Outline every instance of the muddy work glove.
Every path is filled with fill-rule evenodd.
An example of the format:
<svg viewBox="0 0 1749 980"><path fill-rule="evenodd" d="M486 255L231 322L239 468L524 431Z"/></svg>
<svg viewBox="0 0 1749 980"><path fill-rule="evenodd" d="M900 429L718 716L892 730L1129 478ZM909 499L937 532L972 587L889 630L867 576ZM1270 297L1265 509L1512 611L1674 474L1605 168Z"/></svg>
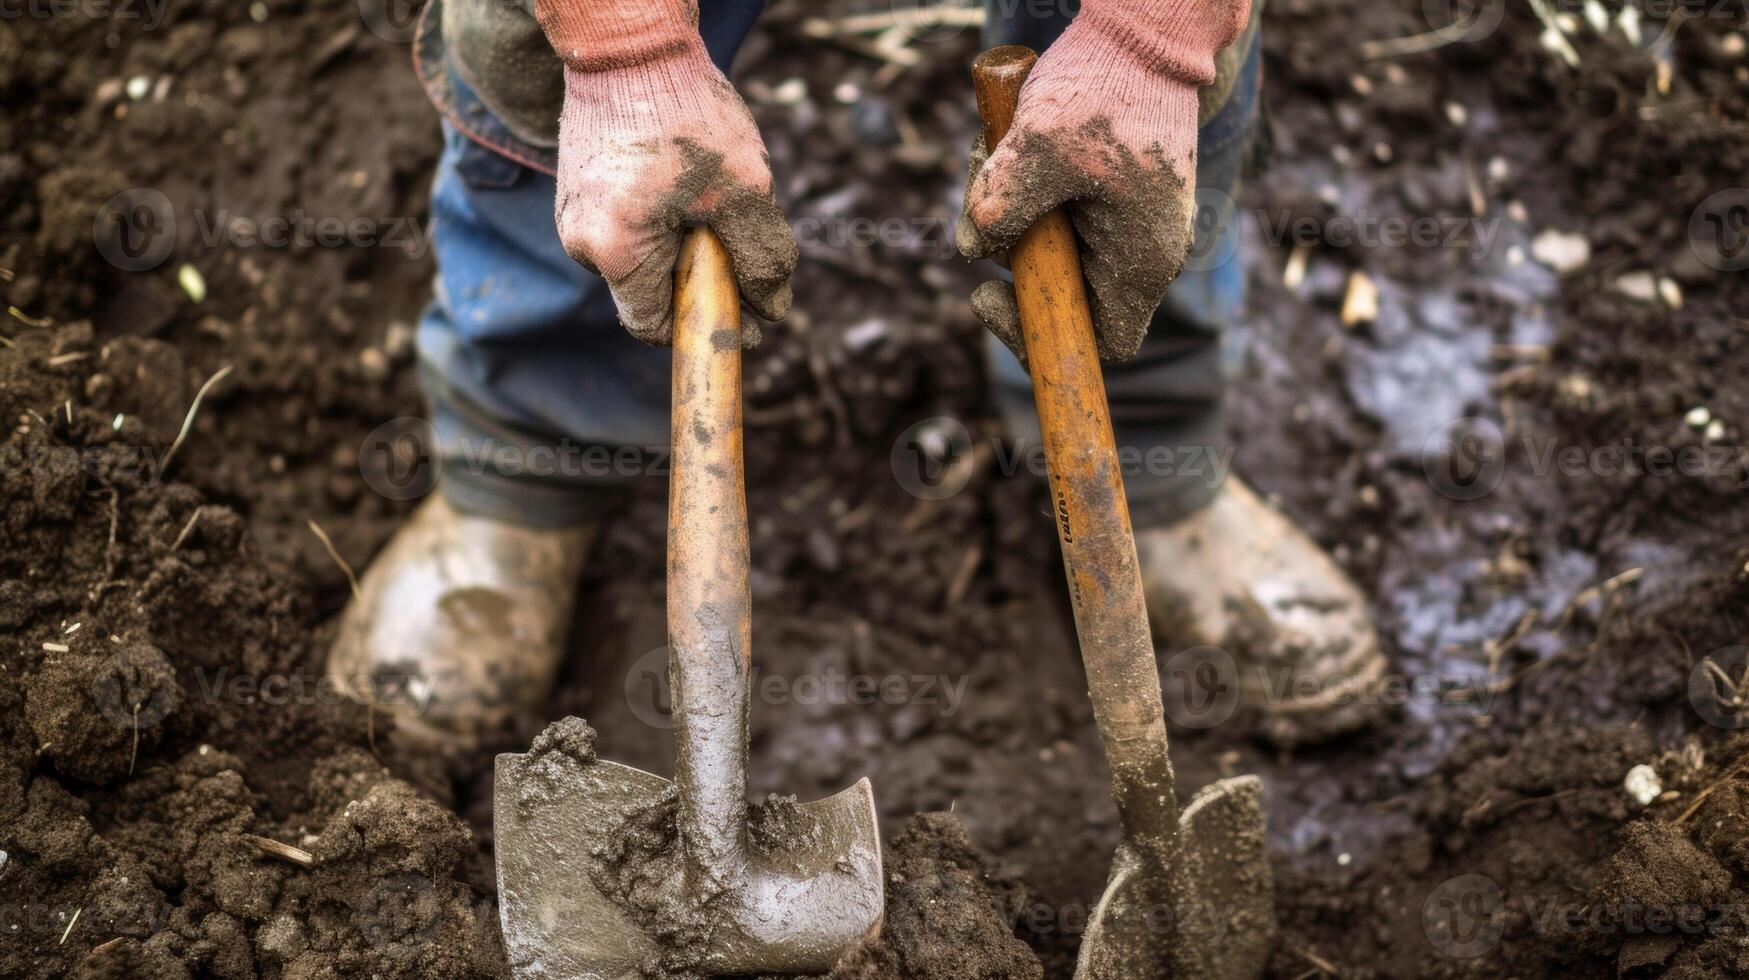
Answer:
<svg viewBox="0 0 1749 980"><path fill-rule="evenodd" d="M555 216L561 240L571 257L607 280L624 326L641 341L666 346L671 338L673 273L684 226L705 225L715 231L731 254L742 299L753 312L770 321L787 315L798 248L777 205L765 147L748 108L709 56L699 33L696 0L536 0L536 15L564 66L565 93L560 125ZM758 341L759 331L750 325L743 337L749 347Z"/></svg>
<svg viewBox="0 0 1749 980"><path fill-rule="evenodd" d="M969 258L997 257L1016 244L1023 232L1053 208L1066 203L1079 240L1101 358L1124 361L1137 354L1154 311L1181 269L1192 244L1200 87L1215 81L1215 54L1233 42L1249 20L1249 0L1084 0L1073 23L1037 62L1020 94L1013 127L993 154L974 147L965 207L956 232L958 249ZM1024 360L1025 356L1013 288L1004 281L981 284L971 299L978 318Z"/></svg>

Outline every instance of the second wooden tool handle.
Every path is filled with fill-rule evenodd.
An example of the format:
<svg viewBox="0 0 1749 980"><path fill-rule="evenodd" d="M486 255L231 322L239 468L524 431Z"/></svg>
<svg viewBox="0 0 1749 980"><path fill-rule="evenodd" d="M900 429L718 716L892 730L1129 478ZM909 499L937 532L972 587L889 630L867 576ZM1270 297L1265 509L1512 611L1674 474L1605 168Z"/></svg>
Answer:
<svg viewBox="0 0 1749 980"><path fill-rule="evenodd" d="M1052 501L1088 684L1126 831L1166 841L1175 839L1177 822L1160 687L1140 572L1075 234L1066 213L1060 208L1050 212L1027 231L1010 252L1016 297L1046 456ZM1011 129L1022 86L1037 57L1026 47L1006 46L983 53L974 64L973 77L987 149L993 151Z"/></svg>
<svg viewBox="0 0 1749 980"><path fill-rule="evenodd" d="M675 273L673 333L672 446L668 542L667 612L676 750L675 764L683 842L694 870L716 878L739 866L743 843L750 663L749 538L743 467L740 303L729 253L714 233L701 227L686 232Z"/></svg>

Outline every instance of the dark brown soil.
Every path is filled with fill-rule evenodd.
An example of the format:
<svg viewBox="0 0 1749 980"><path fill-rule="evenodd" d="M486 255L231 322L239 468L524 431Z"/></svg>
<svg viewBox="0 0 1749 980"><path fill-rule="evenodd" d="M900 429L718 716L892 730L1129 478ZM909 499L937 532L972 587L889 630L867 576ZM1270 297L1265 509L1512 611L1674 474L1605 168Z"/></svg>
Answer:
<svg viewBox="0 0 1749 980"><path fill-rule="evenodd" d="M1272 0L1265 31L1273 146L1239 202L1252 220L1252 352L1231 408L1239 472L1307 527L1369 590L1398 675L1460 681L1458 696L1408 703L1370 734L1286 756L1249 737L1246 720L1173 734L1183 790L1241 771L1264 776L1282 932L1271 977L1741 976L1749 901L1749 742L1738 736L1749 533L1742 457L1749 280L1701 261L1689 219L1749 170L1749 101L1740 12L1691 19L1674 35L1666 95L1648 54L1581 32L1576 70L1542 48L1529 7L1511 3L1491 36L1428 53L1366 60L1362 42L1426 32L1422 3ZM349 588L309 521L361 568L407 508L368 489L357 449L374 426L419 409L408 344L432 268L418 248L209 245L202 222L296 214L420 221L439 132L400 45L379 37L341 0L166 5L163 23L81 17L0 20L0 420L0 631L0 977L491 977L505 974L493 898L488 768L406 750L387 723L317 685L329 627ZM754 703L754 790L817 798L870 775L890 843L888 930L838 970L854 977L1066 976L1117 836L1038 481L981 457L962 493L921 501L894 479L894 441L920 420L951 415L981 439L993 426L968 294L982 273L950 256L963 147L976 127L965 75L975 37L917 43L927 63L904 72L806 36L803 17L846 7L777 3L745 52L739 77L770 140L779 197L792 221L897 218L907 233L873 247L805 236L794 314L748 361L748 441L759 671L775 685ZM613 760L668 771L661 698L663 487L654 479L611 524L588 574L575 654L550 709L506 743L522 749L547 718L586 716ZM1473 217L1476 200L1502 236L1488 249L1308 242L1304 284L1283 285L1290 248L1259 233L1285 219L1385 215ZM177 238L162 265L128 274L100 257L99 208L125 188L156 188L177 214ZM1498 486L1485 495L1428 449L1460 418L1494 423ZM1703 471L1542 464L1549 448L1723 450ZM1528 257L1534 235L1549 227L1585 235L1591 260L1559 277ZM1337 315L1351 271L1380 285L1380 317L1348 330ZM897 696L856 699L802 685L829 677L891 680ZM1681 304L1626 296L1617 281L1642 270L1671 280ZM1635 765L1654 769L1662 792L1644 806L1623 788ZM201 386L225 365L172 459L165 459ZM198 304L177 283L184 263L199 269L207 294ZM1697 405L1723 428L1688 425Z"/></svg>

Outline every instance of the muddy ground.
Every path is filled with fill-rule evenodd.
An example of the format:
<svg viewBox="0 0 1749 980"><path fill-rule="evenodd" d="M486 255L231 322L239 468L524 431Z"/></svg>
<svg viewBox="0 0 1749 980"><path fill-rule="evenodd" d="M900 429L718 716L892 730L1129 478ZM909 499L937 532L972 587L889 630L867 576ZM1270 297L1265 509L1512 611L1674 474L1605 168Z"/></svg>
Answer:
<svg viewBox="0 0 1749 980"><path fill-rule="evenodd" d="M1748 740L1739 738L1749 519L1739 441L1746 421L1748 76L1741 9L1696 3L1676 29L1646 20L1638 47L1574 10L1569 65L1524 3L1484 7L1476 36L1409 53L1369 42L1425 35L1442 4L1272 0L1266 22L1267 143L1240 199L1251 279L1250 351L1231 406L1236 468L1332 549L1369 591L1398 677L1423 682L1368 734L1293 754L1267 748L1242 713L1211 725L1198 690L1169 684L1184 790L1229 773L1264 775L1282 931L1271 977L1726 976L1749 974ZM402 19L369 0L192 1L0 20L0 402L4 547L0 564L0 977L502 977L491 869L490 787L482 765L407 751L386 719L335 699L315 679L348 583L310 522L361 567L411 505L373 492L359 463L366 433L420 408L408 345L432 272L421 234L439 129L409 69ZM759 670L774 683L754 707L754 789L819 796L871 776L891 850L887 936L840 965L847 977L1065 976L1116 836L1038 480L978 456L960 493L929 501L905 490L901 435L940 415L993 433L980 345L965 298L978 273L949 254L964 139L975 128L964 68L978 45L970 32L925 35L911 67L815 35L807 17L850 7L778 3L744 52L737 75L766 131L791 221L810 222L794 316L749 360L748 442ZM652 480L612 523L589 574L574 655L546 717L580 713L600 730L603 757L665 770L661 480ZM161 192L178 221L166 254L119 251L92 227L104 202L130 187ZM293 216L373 219L379 244L250 246L214 232L230 220ZM1404 247L1367 236L1382 217L1433 219L1434 238ZM1355 271L1378 286L1378 316L1346 327L1340 312ZM853 697L831 680L891 678L890 696ZM1550 229L1586 240L1583 262L1549 236ZM1168 680L1179 648L1161 638Z"/></svg>

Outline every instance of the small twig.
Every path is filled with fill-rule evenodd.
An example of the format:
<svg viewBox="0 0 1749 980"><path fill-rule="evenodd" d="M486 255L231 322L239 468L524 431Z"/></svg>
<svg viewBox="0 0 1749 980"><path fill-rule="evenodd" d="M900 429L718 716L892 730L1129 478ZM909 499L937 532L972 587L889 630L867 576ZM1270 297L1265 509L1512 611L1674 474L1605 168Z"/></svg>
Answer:
<svg viewBox="0 0 1749 980"><path fill-rule="evenodd" d="M373 689L371 700L367 702L367 744L373 756L382 761L380 753L377 747L375 733L376 729L375 722L377 706Z"/></svg>
<svg viewBox="0 0 1749 980"><path fill-rule="evenodd" d="M914 67L924 59L920 53L908 47L890 48L862 37L837 32L831 23L821 19L814 18L803 22L800 27L803 34L815 39L832 42L854 53L883 61L906 68Z"/></svg>
<svg viewBox="0 0 1749 980"><path fill-rule="evenodd" d="M174 551L179 549L192 532L199 521L204 511L205 507L197 507L168 550Z"/></svg>
<svg viewBox="0 0 1749 980"><path fill-rule="evenodd" d="M90 352L82 351L76 351L50 357L45 362L48 366L57 367L83 360L91 356Z"/></svg>
<svg viewBox="0 0 1749 980"><path fill-rule="evenodd" d="M118 560L116 548L119 524L119 492L114 486L108 487L110 498L110 523L105 553L105 567L102 580L90 591L89 595L94 601L107 588L113 577Z"/></svg>
<svg viewBox="0 0 1749 980"><path fill-rule="evenodd" d="M160 476L168 472L170 464L179 449L189 434L203 399L213 385L228 375L232 370L232 365L227 364L222 367L202 385L195 395L178 434L157 469Z"/></svg>
<svg viewBox="0 0 1749 980"><path fill-rule="evenodd" d="M1577 69L1580 64L1579 55L1557 23L1544 0L1528 0L1532 10L1544 26L1547 36L1554 39L1556 53L1572 68Z"/></svg>
<svg viewBox="0 0 1749 980"><path fill-rule="evenodd" d="M19 307L8 305L8 312L12 317L33 328L44 328L52 326L55 321L51 318L46 317L40 318L33 318L26 314Z"/></svg>
<svg viewBox="0 0 1749 980"><path fill-rule="evenodd" d="M1484 643L1484 651L1488 664L1488 673L1490 677L1498 673L1501 660L1529 631L1540 618L1540 612L1534 608L1525 611L1508 634Z"/></svg>
<svg viewBox="0 0 1749 980"><path fill-rule="evenodd" d="M1293 954L1318 969L1312 973L1328 973L1333 977L1340 977L1335 964L1328 961L1311 950L1296 949Z"/></svg>
<svg viewBox="0 0 1749 980"><path fill-rule="evenodd" d="M913 28L918 27L932 28L942 26L965 27L982 27L987 19L983 7L921 7L914 10L895 9L884 13L856 14L833 19L811 18L808 23L815 25L816 30L823 27L839 34L857 34L880 33L895 27Z"/></svg>
<svg viewBox="0 0 1749 980"><path fill-rule="evenodd" d="M946 594L946 607L951 610L958 607L965 597L974 579L974 575L983 555L983 547L975 542L966 552Z"/></svg>
<svg viewBox="0 0 1749 980"><path fill-rule="evenodd" d="M306 868L313 866L314 860L310 853L294 846L270 839L251 834L243 834L242 837L263 853Z"/></svg>
<svg viewBox="0 0 1749 980"><path fill-rule="evenodd" d="M350 586L354 600L360 599L360 586L352 568L339 553L328 534L320 527L314 519L308 519L307 523L312 532L319 538L331 557L345 574Z"/></svg>
<svg viewBox="0 0 1749 980"><path fill-rule="evenodd" d="M1749 763L1749 753L1745 753L1715 782L1699 793L1687 809L1672 822L1679 826L1693 815L1710 795L1727 782Z"/></svg>
<svg viewBox="0 0 1749 980"><path fill-rule="evenodd" d="M1359 50L1363 59L1370 60L1428 52L1464 40L1468 35L1470 26L1455 23L1423 34L1404 37L1371 40L1360 43Z"/></svg>
<svg viewBox="0 0 1749 980"><path fill-rule="evenodd" d="M132 747L128 772L130 777L134 774L139 746L139 726L138 722L140 703L136 702L132 712Z"/></svg>
<svg viewBox="0 0 1749 980"><path fill-rule="evenodd" d="M82 911L82 907L76 910L69 922L67 927L59 941L58 945L64 945L80 917Z"/></svg>

